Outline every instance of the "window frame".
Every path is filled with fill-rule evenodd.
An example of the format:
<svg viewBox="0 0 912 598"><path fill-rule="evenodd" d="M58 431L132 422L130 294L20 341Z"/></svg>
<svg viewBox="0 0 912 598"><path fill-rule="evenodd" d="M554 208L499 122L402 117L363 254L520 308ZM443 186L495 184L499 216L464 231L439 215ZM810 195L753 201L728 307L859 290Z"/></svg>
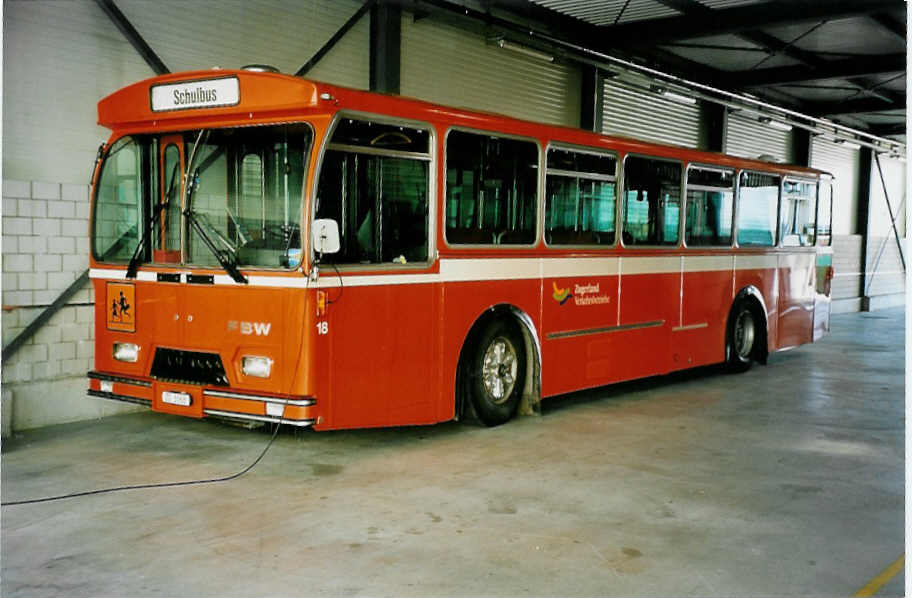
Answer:
<svg viewBox="0 0 912 598"><path fill-rule="evenodd" d="M778 248L780 247L779 233L781 210L782 181L784 177L782 174L766 171L744 168L740 168L737 174L734 219L734 249L766 250ZM777 189L776 222L774 232L776 236L772 245L741 245L738 240L738 234L740 231L738 224L738 218L740 214L741 175L745 173L750 173L769 176L773 176L779 179L779 185L777 185Z"/></svg>
<svg viewBox="0 0 912 598"><path fill-rule="evenodd" d="M90 226L90 242L91 258L98 264L122 265L127 262L103 261L96 255L94 244L98 185L104 164L107 160L110 149L115 143L127 137L138 139L148 137L150 145L154 145L156 153L160 149L159 145L162 136L176 135L198 130L193 128L154 132L127 130L116 138L107 142L105 156L97 168L97 177L93 180L90 204L92 212ZM304 173L300 195L301 206L298 223L303 236L305 228L307 179L312 160L315 156L316 130L312 120L298 119L286 121L257 123L252 125L232 125L203 127L209 130L245 129L256 127L273 127L303 125L310 130L311 140L306 152L302 157L302 166ZM185 256L185 246L188 241L182 217L180 241L182 257L180 263L170 263L156 262L151 258L140 262L140 267L222 270L219 265L189 264ZM301 264L295 268L275 267L251 265L238 265L240 271L257 271L288 273L297 271L304 267L303 259ZM154 159L159 162L155 178L159 179L160 172L163 165L156 155ZM148 181L149 193L158 185L158 181ZM155 236L150 235L148 243L150 247L154 246ZM151 198L150 211L158 198ZM302 237L302 253L304 249L304 241Z"/></svg>
<svg viewBox="0 0 912 598"><path fill-rule="evenodd" d="M385 271L391 269L402 269L423 270L429 268L437 259L436 239L437 227L437 201L438 137L436 128L431 122L355 110L341 110L333 114L314 159L313 177L310 187L308 217L311 224L316 218L316 198L326 154L330 150L348 151L370 155L419 160L428 162L428 217L427 227L428 233L427 259L423 261L402 263L394 262L370 263L344 263L334 264L333 268L342 272L351 271ZM387 125L402 125L428 132L428 154L395 150L380 150L373 148L343 144L332 144L331 140L339 124L344 119L369 121ZM318 263L312 237L312 230L307 231L308 252L311 268Z"/></svg>
<svg viewBox="0 0 912 598"><path fill-rule="evenodd" d="M788 174L780 176L779 210L777 226L779 235L779 243L776 247L781 247L789 249L804 247L812 247L816 246L817 232L817 213L819 202L819 179ZM812 212L814 218L813 222L814 234L814 243L804 245L800 244L796 245L783 245L785 235L782 234L783 216L782 212L785 198L785 186L788 181L795 183L812 185L814 192L813 198L814 206Z"/></svg>
<svg viewBox="0 0 912 598"><path fill-rule="evenodd" d="M123 266L129 263L130 257L120 260L106 260L96 252L98 217L98 196L104 169L111 155L111 151L118 142L131 139L141 153L139 157L140 167L138 186L140 190L137 208L139 212L140 222L137 227L137 244L142 239L143 235L147 235L147 246L142 251L152 257L155 240L151 223L152 213L157 198L152 197L157 187L158 169L151 176L147 171L150 162L158 163L157 151L160 134L138 131L128 131L107 142L103 158L96 167L91 189L90 206L91 212L89 236L90 254L92 260L97 263ZM155 265L150 261L141 260L140 265Z"/></svg>
<svg viewBox="0 0 912 598"><path fill-rule="evenodd" d="M684 173L683 210L682 223L683 233L681 237L683 248L693 250L730 249L735 247L736 237L736 219L737 195L739 176L738 168L693 162L687 164ZM687 244L686 236L687 212L687 193L692 188L696 190L720 190L725 188L696 185L691 186L687 182L689 173L691 169L705 170L719 172L731 172L733 179L731 189L733 195L731 215L732 216L730 233L731 239L728 244L712 245L697 245L691 246Z"/></svg>
<svg viewBox="0 0 912 598"><path fill-rule="evenodd" d="M608 250L618 248L620 241L619 212L618 207L619 189L622 185L621 172L623 163L619 153L615 150L594 148L559 142L548 142L544 149L544 167L541 173L540 206L541 211L540 222L540 235L545 247L553 250L582 248ZM545 234L546 220L546 202L547 178L549 171L547 164L547 154L552 149L581 153L603 157L613 157L615 161L615 172L613 176L594 173L580 173L555 169L557 176L575 176L589 180L612 181L615 185L615 238L612 244L552 244L548 242ZM579 177L580 174L596 175L585 177Z"/></svg>
<svg viewBox="0 0 912 598"><path fill-rule="evenodd" d="M815 214L815 240L814 247L828 247L832 246L833 234L832 225L835 200L836 180L832 175L826 174L817 176L817 204ZM821 198L821 192L828 185L830 193L829 199L830 205L830 210L828 226L828 233L825 235L821 235L819 228L819 222ZM826 236L829 241L825 244L820 241L822 236Z"/></svg>
<svg viewBox="0 0 912 598"><path fill-rule="evenodd" d="M298 119L278 122L264 122L251 125L236 125L206 127L211 130L238 129L245 129L261 127L274 127L304 125L310 130L311 140L307 150L302 157L302 167L304 171L300 195L301 207L298 222L302 236L304 232L304 220L307 183L307 177L311 159L314 153L316 131L314 125L310 120ZM277 267L246 265L238 265L239 271L292 273L299 270L304 266L303 259L301 264L296 267ZM189 243L189 237L193 235L191 230L190 233L182 236L182 262L177 267L191 269L203 269L222 270L220 265L210 265L192 264L187 261L185 253L185 243ZM167 134L176 134L198 129L188 129L170 132ZM303 237L301 241L302 247L302 255L304 250L304 242ZM166 133L156 134L159 136Z"/></svg>
<svg viewBox="0 0 912 598"><path fill-rule="evenodd" d="M442 173L443 187L441 195L442 213L446 214L448 196L447 177L448 153L448 142L450 134L454 131L484 136L530 142L534 143L538 153L537 169L535 214L536 218L533 241L529 244L452 244L446 236L446 217L442 219L440 227L444 246L451 250L474 249L516 250L536 248L543 238L543 215L544 155L542 141L537 138L505 133L498 130L479 129L457 125L451 125L446 129L443 139Z"/></svg>
<svg viewBox="0 0 912 598"><path fill-rule="evenodd" d="M678 164L682 167L679 182L679 200L681 204L681 212L684 212L684 193L686 178L686 161L681 159L645 154L634 152L624 154L623 161L621 187L621 199L617 206L619 214L618 219L618 247L630 250L649 249L680 250L683 245L683 228L684 216L679 211L678 230L678 240L676 244L663 244L659 245L651 244L627 244L622 241L626 223L625 212L627 198L626 179L627 170L626 166L628 157L642 158Z"/></svg>

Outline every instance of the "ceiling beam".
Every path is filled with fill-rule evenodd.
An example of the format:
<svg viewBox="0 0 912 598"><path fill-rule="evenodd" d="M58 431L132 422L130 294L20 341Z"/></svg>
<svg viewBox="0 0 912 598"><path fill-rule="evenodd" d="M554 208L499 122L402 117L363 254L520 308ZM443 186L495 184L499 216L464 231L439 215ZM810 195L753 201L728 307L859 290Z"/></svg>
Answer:
<svg viewBox="0 0 912 598"><path fill-rule="evenodd" d="M513 41L536 48L535 36L528 36L531 29L566 43L585 48L599 53L632 59L631 52L618 48L603 34L603 28L526 0L490 0L483 11L473 8L477 3L460 0L385 0L389 3L397 3L404 9L427 15L434 15L451 25L464 28L484 35L505 34ZM694 61L660 48L637 48L635 52L639 57L650 60L652 66L661 66L688 79L712 85L724 75L724 71ZM550 51L548 47L541 46L543 50Z"/></svg>
<svg viewBox="0 0 912 598"><path fill-rule="evenodd" d="M735 33L782 25L790 25L851 17L900 8L904 9L905 3L901 0L830 0L824 3L817 0L774 0L770 2L732 8L706 11L701 13L647 20L626 24L601 27L604 37L614 45L633 46L653 45L673 41L698 37Z"/></svg>
<svg viewBox="0 0 912 598"><path fill-rule="evenodd" d="M142 36L135 28L115 4L112 0L96 0L96 3L99 7L109 18L145 61L150 68L158 75L168 74L170 71L151 47L146 42Z"/></svg>
<svg viewBox="0 0 912 598"><path fill-rule="evenodd" d="M904 53L857 57L846 59L818 62L814 66L806 65L799 65L759 69L734 72L729 75L729 84L741 87L755 87L780 84L860 77L902 71L906 70L906 57Z"/></svg>
<svg viewBox="0 0 912 598"><path fill-rule="evenodd" d="M888 124L871 124L869 127L870 132L875 135L884 137L886 136L905 135L907 131L906 127L906 123L890 123Z"/></svg>
<svg viewBox="0 0 912 598"><path fill-rule="evenodd" d="M793 59L814 70L827 68L829 62L821 58L816 53L798 48L792 43L783 41L777 37L759 29L749 29L737 33L738 36L765 49L772 54L779 54ZM862 78L856 81L849 80L850 85L858 90L858 95L863 98L867 97L878 98L886 102L901 106L905 106L905 96L888 90L875 91L877 83ZM691 17L708 18L711 14L722 11L714 11L694 0L657 0L662 4L674 8ZM739 87L733 81L732 86ZM764 4L760 6L769 6L769 4Z"/></svg>
<svg viewBox="0 0 912 598"><path fill-rule="evenodd" d="M905 23L899 21L889 14L885 13L873 13L868 15L869 18L877 23L905 43L906 41L906 28Z"/></svg>
<svg viewBox="0 0 912 598"><path fill-rule="evenodd" d="M897 105L889 103L877 98L861 98L834 102L806 102L804 111L808 114L815 117L828 116L857 114L893 110L897 110Z"/></svg>

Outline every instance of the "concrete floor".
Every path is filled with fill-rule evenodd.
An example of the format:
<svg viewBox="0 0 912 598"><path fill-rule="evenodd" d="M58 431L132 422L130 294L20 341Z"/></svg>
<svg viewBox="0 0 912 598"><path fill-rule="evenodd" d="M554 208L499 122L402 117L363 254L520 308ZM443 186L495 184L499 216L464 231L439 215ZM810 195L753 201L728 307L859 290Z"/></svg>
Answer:
<svg viewBox="0 0 912 598"><path fill-rule="evenodd" d="M423 428L323 433L281 433L263 461L247 477L221 484L126 492L2 509L2 596L606 596L851 595L904 552L904 366L902 310L835 316L833 333L821 343L773 356L768 366L731 376L712 369L546 400L542 418L523 418L492 430L456 423ZM144 412L20 434L3 445L2 498L6 501L118 485L212 477L240 470L266 446L268 433ZM877 596L902 595L904 579L900 573Z"/></svg>

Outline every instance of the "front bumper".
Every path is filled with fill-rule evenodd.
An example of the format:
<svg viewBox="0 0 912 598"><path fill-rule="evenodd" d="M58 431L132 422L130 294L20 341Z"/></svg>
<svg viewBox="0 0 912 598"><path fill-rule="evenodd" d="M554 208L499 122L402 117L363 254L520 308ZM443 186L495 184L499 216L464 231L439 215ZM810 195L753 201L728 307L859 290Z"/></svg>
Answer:
<svg viewBox="0 0 912 598"><path fill-rule="evenodd" d="M87 372L90 384L87 392L90 396L143 405L157 411L199 418L208 416L248 422L280 423L298 427L313 426L317 421L316 400L309 397L254 394L240 391L167 382L151 379L135 378L95 371ZM167 391L191 396L189 405L175 405L163 401L163 394Z"/></svg>

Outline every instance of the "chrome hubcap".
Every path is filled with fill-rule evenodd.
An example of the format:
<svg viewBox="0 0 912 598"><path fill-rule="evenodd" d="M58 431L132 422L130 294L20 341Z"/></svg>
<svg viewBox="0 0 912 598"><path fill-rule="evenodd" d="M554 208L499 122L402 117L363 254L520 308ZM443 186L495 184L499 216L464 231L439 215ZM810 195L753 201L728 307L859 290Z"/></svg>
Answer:
<svg viewBox="0 0 912 598"><path fill-rule="evenodd" d="M495 404L501 404L511 396L515 384L517 372L517 355L514 345L505 337L496 337L489 345L484 355L482 369L482 379L486 392Z"/></svg>
<svg viewBox="0 0 912 598"><path fill-rule="evenodd" d="M743 359L749 358L754 343L755 329L753 316L749 311L745 310L740 313L735 324L734 335L734 345L738 355Z"/></svg>

